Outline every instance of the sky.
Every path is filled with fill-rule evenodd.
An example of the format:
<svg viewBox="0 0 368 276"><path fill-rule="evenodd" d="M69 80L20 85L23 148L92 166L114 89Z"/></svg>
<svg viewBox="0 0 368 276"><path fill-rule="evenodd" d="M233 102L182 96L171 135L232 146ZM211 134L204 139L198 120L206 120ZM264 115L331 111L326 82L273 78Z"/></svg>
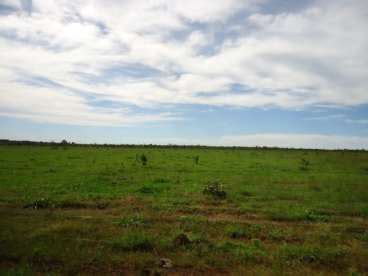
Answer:
<svg viewBox="0 0 368 276"><path fill-rule="evenodd" d="M0 139L48 141L66 140L83 143L154 144L194 144L228 146L271 146L333 149L337 148L368 149L368 1L363 0L105 0L0 0Z"/></svg>

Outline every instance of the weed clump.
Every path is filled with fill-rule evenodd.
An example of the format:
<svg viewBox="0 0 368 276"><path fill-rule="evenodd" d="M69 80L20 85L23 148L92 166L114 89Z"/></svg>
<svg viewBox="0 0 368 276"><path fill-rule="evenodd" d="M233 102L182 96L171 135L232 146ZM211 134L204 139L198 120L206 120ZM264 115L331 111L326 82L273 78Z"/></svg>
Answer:
<svg viewBox="0 0 368 276"><path fill-rule="evenodd" d="M176 237L175 238L173 241L174 246L185 246L190 244L191 242L191 241L186 234L182 233L180 234Z"/></svg>
<svg viewBox="0 0 368 276"><path fill-rule="evenodd" d="M222 187L224 186L217 182L213 182L206 185L203 191L203 194L212 196L213 197L217 199L225 199L227 195L227 194Z"/></svg>
<svg viewBox="0 0 368 276"><path fill-rule="evenodd" d="M152 186L144 185L144 186L138 189L137 192L138 192L142 194L158 194L164 190L164 188L162 187Z"/></svg>
<svg viewBox="0 0 368 276"><path fill-rule="evenodd" d="M262 230L260 225L254 224L250 225L244 226L235 225L231 225L226 228L226 233L229 237L234 239L249 238L249 239L252 238L257 237L260 235L261 231Z"/></svg>
<svg viewBox="0 0 368 276"><path fill-rule="evenodd" d="M113 249L123 251L152 251L154 247L153 239L149 236L144 233L138 232L134 232L136 233L130 233L124 236L118 238L112 241L111 244Z"/></svg>
<svg viewBox="0 0 368 276"><path fill-rule="evenodd" d="M226 232L229 237L235 239L246 237L248 236L248 232L242 227L238 226L230 226L226 228Z"/></svg>
<svg viewBox="0 0 368 276"><path fill-rule="evenodd" d="M364 232L366 233L358 234L356 235L355 238L362 241L367 242L368 242L368 231Z"/></svg>
<svg viewBox="0 0 368 276"><path fill-rule="evenodd" d="M38 199L31 203L25 205L24 208L41 209L50 208L54 207L54 205L49 199L45 198L40 198L42 199Z"/></svg>
<svg viewBox="0 0 368 276"><path fill-rule="evenodd" d="M300 162L300 167L299 165L300 170L304 171L308 171L309 170L310 162L307 160L303 158L302 158Z"/></svg>

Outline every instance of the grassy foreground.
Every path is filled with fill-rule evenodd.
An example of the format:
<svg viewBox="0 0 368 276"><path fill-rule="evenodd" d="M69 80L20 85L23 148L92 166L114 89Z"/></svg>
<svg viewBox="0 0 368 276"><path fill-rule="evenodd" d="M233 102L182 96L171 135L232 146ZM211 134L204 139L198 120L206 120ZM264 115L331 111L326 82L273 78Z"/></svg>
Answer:
<svg viewBox="0 0 368 276"><path fill-rule="evenodd" d="M4 146L0 147L0 275L62 274L195 275L200 274L273 275L287 274L368 275L368 152L264 149L230 149L113 147L45 146ZM147 156L147 164L143 165L141 155Z"/></svg>

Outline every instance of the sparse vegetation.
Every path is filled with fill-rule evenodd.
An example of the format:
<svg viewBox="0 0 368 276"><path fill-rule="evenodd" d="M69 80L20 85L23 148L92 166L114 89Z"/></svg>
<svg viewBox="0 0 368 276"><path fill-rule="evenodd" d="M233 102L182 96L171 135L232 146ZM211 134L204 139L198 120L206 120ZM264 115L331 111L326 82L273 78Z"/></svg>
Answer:
<svg viewBox="0 0 368 276"><path fill-rule="evenodd" d="M118 225L125 227L140 227L147 226L149 223L150 222L141 215L135 215L133 216L128 216L124 217L117 222Z"/></svg>
<svg viewBox="0 0 368 276"><path fill-rule="evenodd" d="M123 236L117 238L111 241L111 245L113 249L124 251L152 251L154 247L153 238L142 232L136 232L132 233L129 233Z"/></svg>
<svg viewBox="0 0 368 276"><path fill-rule="evenodd" d="M263 149L236 149L82 146L69 144L66 151L57 143L50 145L0 145L0 275L34 275L117 274L136 275L142 273L206 274L265 275L368 275L367 259L368 227L368 175L365 169L368 162L368 153L363 151L330 151ZM141 159L143 155L147 157L145 165ZM195 156L201 156L196 166Z"/></svg>

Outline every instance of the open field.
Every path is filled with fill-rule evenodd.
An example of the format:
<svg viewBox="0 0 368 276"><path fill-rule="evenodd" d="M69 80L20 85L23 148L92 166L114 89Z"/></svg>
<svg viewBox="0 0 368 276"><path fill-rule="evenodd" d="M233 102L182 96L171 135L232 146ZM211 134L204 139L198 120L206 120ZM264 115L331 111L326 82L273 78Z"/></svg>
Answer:
<svg viewBox="0 0 368 276"><path fill-rule="evenodd" d="M368 270L368 151L333 151L257 149L110 147L50 146L4 146L0 147L0 274L10 275L55 274L141 274L145 275L250 274L258 275L281 274L366 275ZM147 156L147 165L142 164L141 155ZM161 257L170 259L159 264Z"/></svg>

